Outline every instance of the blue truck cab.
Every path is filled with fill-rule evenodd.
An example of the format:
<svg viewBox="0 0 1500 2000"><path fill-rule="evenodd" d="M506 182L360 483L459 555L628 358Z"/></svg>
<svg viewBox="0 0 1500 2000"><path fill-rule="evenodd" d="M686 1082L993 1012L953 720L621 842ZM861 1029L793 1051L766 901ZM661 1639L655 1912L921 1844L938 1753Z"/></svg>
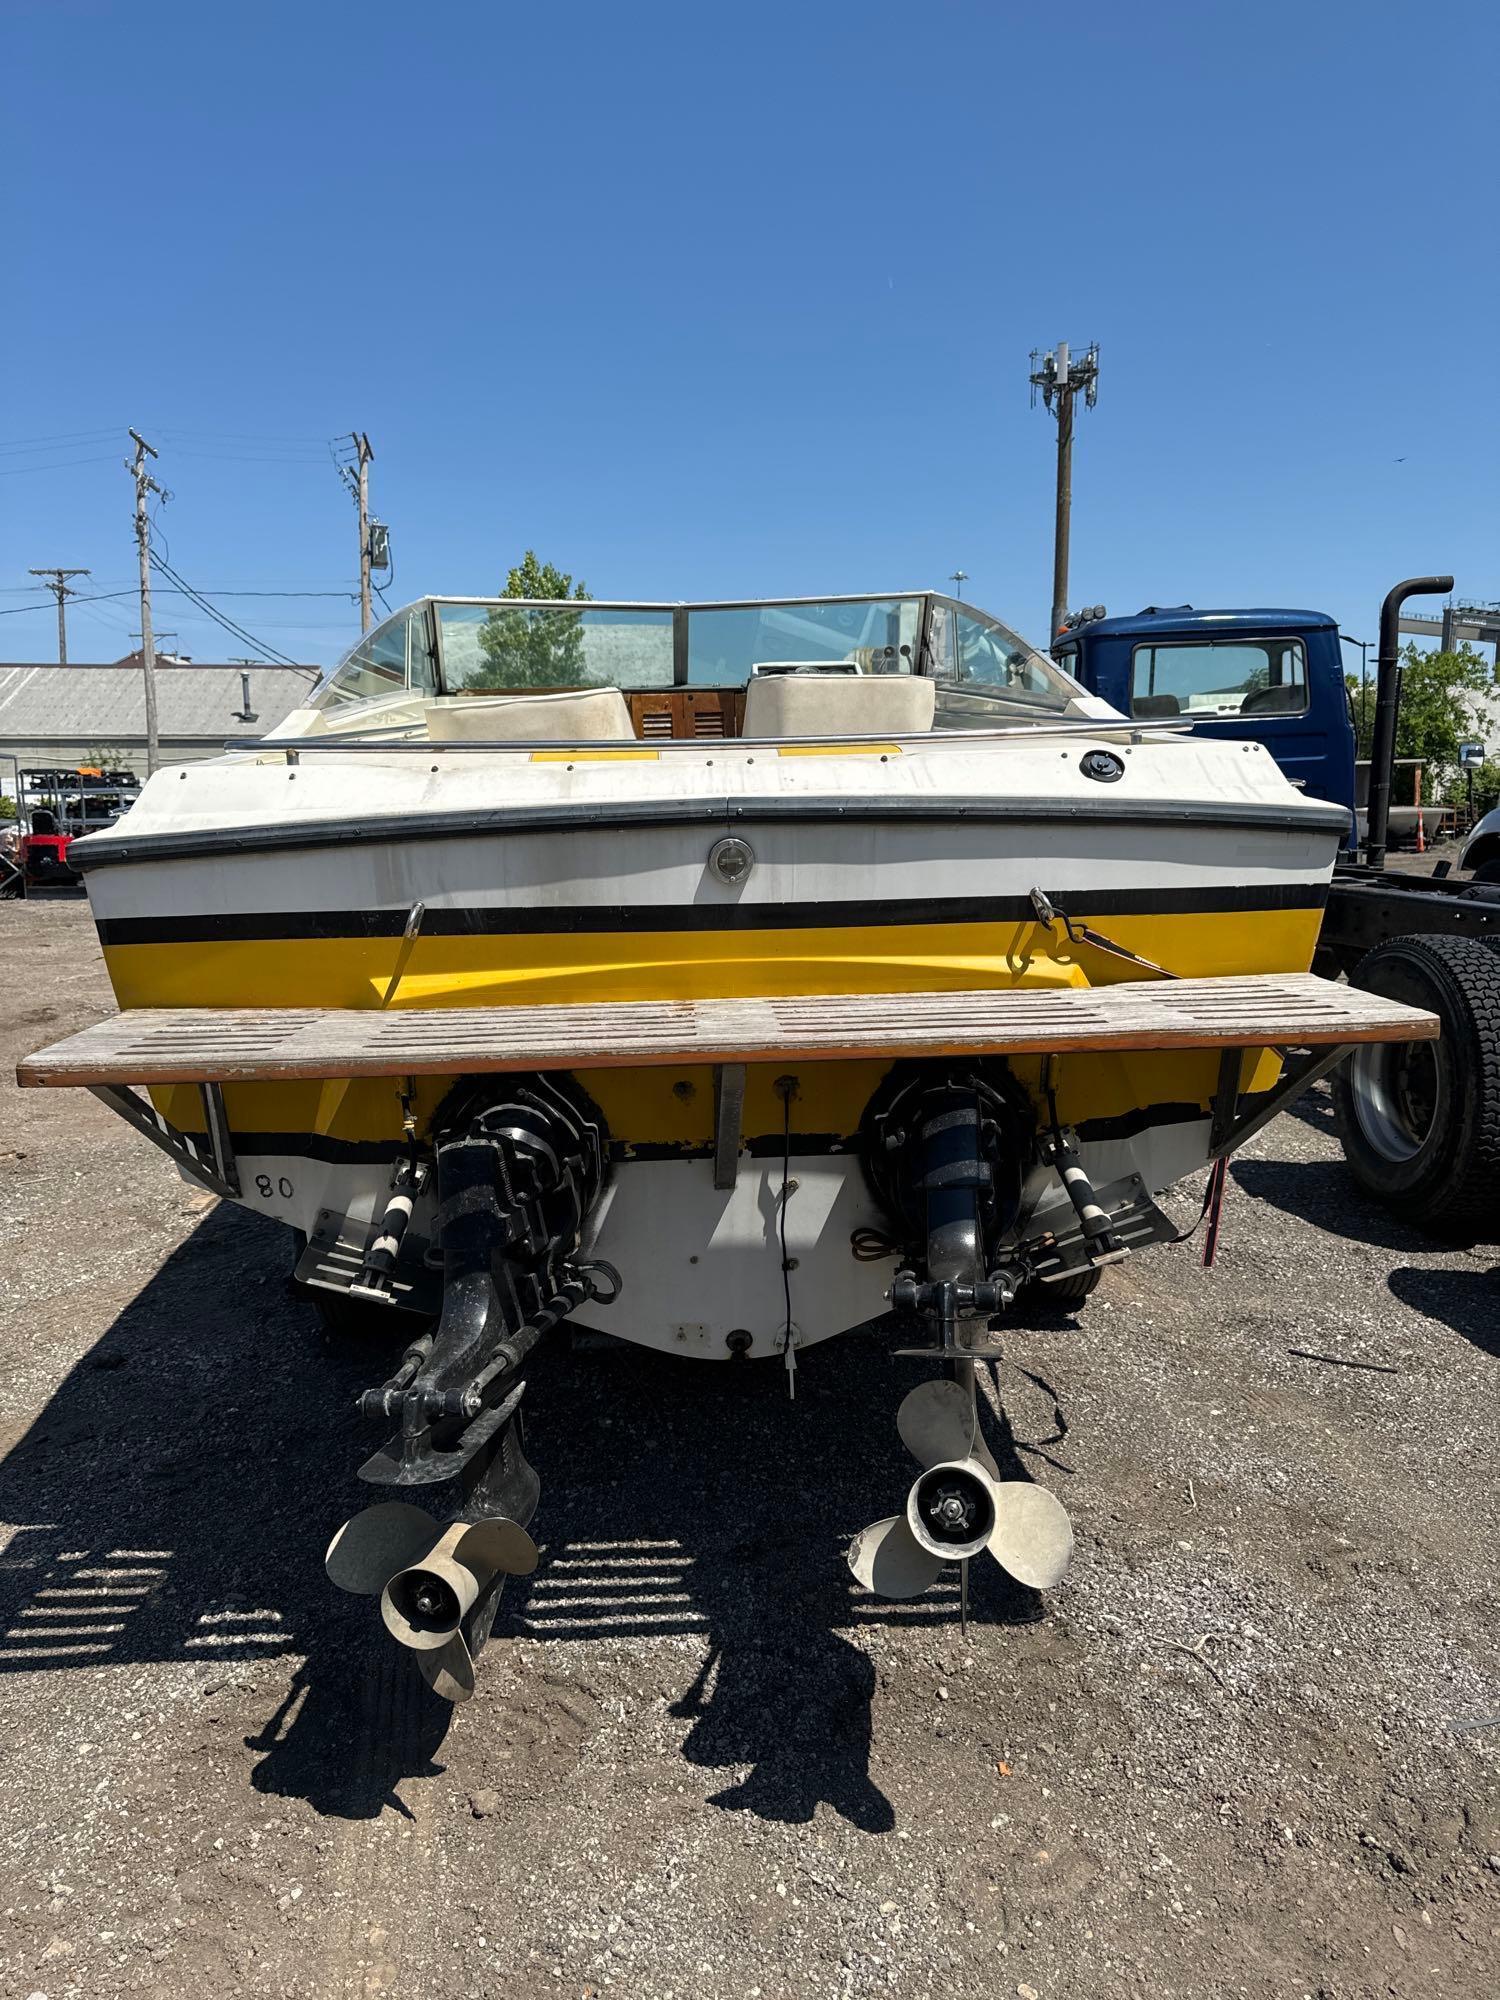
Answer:
<svg viewBox="0 0 1500 2000"><path fill-rule="evenodd" d="M1089 690L1136 720L1179 721L1204 734L1256 740L1266 746L1288 777L1311 796L1348 807L1353 840L1355 793L1355 735L1337 623L1323 613L1288 608L1200 609L1185 605L1148 608L1133 616L1077 615L1059 635L1053 649L1057 662Z"/></svg>

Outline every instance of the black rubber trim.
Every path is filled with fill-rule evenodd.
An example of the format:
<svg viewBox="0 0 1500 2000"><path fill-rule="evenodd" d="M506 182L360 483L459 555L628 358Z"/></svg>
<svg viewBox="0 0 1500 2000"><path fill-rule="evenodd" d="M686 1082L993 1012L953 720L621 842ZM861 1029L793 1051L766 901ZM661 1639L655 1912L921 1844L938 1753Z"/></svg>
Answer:
<svg viewBox="0 0 1500 2000"><path fill-rule="evenodd" d="M232 1132L231 1141L237 1157L277 1156L308 1159L327 1164L390 1164L404 1150L402 1140L354 1141L294 1132ZM1208 1121L1210 1114L1201 1104L1183 1103L1143 1107L1119 1116L1080 1122L1076 1128L1081 1138L1092 1141L1127 1139L1156 1126ZM609 1155L614 1163L713 1158L715 1152L712 1140L700 1142L612 1142ZM858 1136L792 1132L792 1154L804 1157L854 1157L858 1151ZM785 1141L778 1130L746 1140L746 1154L753 1159L780 1159ZM205 1133L187 1132L198 1144L206 1144Z"/></svg>
<svg viewBox="0 0 1500 2000"><path fill-rule="evenodd" d="M281 1156L307 1159L327 1164L389 1164L404 1150L402 1140L354 1141L286 1131L260 1131L247 1133L233 1132L230 1139L237 1157ZM712 1139L701 1142L610 1143L610 1159L615 1162L713 1158L715 1150ZM791 1133L792 1152L807 1157L853 1153L858 1142L832 1133ZM779 1130L745 1142L749 1157L781 1159L784 1137ZM205 1133L187 1132L199 1146L207 1144Z"/></svg>
<svg viewBox="0 0 1500 2000"><path fill-rule="evenodd" d="M1029 896L987 897L966 896L776 904L745 901L683 905L428 908L420 928L423 937L604 933L742 931L946 924L1036 923L1036 913ZM102 945L401 937L410 911L400 908L377 910L286 911L104 919L96 923ZM1071 916L1094 918L1323 908L1327 893L1323 884L1301 882L1273 885L1060 892Z"/></svg>
<svg viewBox="0 0 1500 2000"><path fill-rule="evenodd" d="M598 806L532 804L459 813L415 813L362 820L322 821L120 837L88 836L72 849L84 870L121 863L261 852L442 839L475 834L699 824L721 826L760 821L824 822L901 821L921 823L1051 821L1096 825L1157 823L1347 833L1348 810L1311 801L1292 809L1270 805L1156 801L1011 799L980 795L965 798L735 799L709 797L660 801L620 801Z"/></svg>

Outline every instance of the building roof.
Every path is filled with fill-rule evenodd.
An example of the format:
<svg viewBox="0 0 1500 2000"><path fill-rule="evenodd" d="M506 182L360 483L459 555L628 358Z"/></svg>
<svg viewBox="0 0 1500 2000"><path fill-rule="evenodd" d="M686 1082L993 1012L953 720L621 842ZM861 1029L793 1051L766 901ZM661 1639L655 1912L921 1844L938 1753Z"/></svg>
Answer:
<svg viewBox="0 0 1500 2000"><path fill-rule="evenodd" d="M100 747L145 737L145 679L138 659L108 665L0 664L0 739L33 742L49 739L84 739ZM159 664L155 675L159 734L164 739L192 738L217 743L236 737L259 738L305 701L322 676L319 667L221 664ZM243 708L242 674L248 674L253 723L237 719Z"/></svg>

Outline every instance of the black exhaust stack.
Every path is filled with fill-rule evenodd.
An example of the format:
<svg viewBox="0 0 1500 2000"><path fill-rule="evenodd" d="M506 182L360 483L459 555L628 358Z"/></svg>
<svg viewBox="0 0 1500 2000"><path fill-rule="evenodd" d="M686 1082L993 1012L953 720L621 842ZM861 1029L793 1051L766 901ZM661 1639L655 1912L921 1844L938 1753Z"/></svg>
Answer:
<svg viewBox="0 0 1500 2000"><path fill-rule="evenodd" d="M1377 699L1371 752L1366 849L1366 864L1373 870L1383 869L1386 859L1387 837L1395 748L1395 735L1400 686L1399 643L1399 621L1402 605L1411 597L1430 594L1445 595L1454 588L1452 575L1411 578L1396 585L1386 596L1380 614L1377 671Z"/></svg>

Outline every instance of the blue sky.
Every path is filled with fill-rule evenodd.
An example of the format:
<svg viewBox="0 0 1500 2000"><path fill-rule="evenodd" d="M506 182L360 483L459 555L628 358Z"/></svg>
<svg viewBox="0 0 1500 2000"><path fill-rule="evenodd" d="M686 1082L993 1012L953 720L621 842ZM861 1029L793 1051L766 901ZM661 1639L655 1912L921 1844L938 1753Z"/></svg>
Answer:
<svg viewBox="0 0 1500 2000"><path fill-rule="evenodd" d="M1380 595L1400 575L1451 568L1463 595L1500 598L1495 125L1484 90L1500 56L1494 4L1185 4L667 5L278 4L0 0L5 205L0 610L26 604L31 564L88 564L101 590L134 578L124 426L159 443L170 561L200 590L348 590L355 570L352 508L329 463L328 440L358 424L374 443L373 500L394 535L394 603L430 590L482 594L528 546L584 577L596 595L664 598L895 589L968 571L967 595L1044 641L1050 590L1054 426L1027 402L1028 351L1060 339L1102 343L1100 405L1078 425L1072 601L1129 611L1149 602L1312 604L1371 638ZM328 662L356 628L345 600L223 597L224 609L283 653ZM73 657L115 658L139 621L128 597L73 610ZM0 658L51 658L56 622L49 610L0 618ZM247 651L171 598L156 616L199 659Z"/></svg>

